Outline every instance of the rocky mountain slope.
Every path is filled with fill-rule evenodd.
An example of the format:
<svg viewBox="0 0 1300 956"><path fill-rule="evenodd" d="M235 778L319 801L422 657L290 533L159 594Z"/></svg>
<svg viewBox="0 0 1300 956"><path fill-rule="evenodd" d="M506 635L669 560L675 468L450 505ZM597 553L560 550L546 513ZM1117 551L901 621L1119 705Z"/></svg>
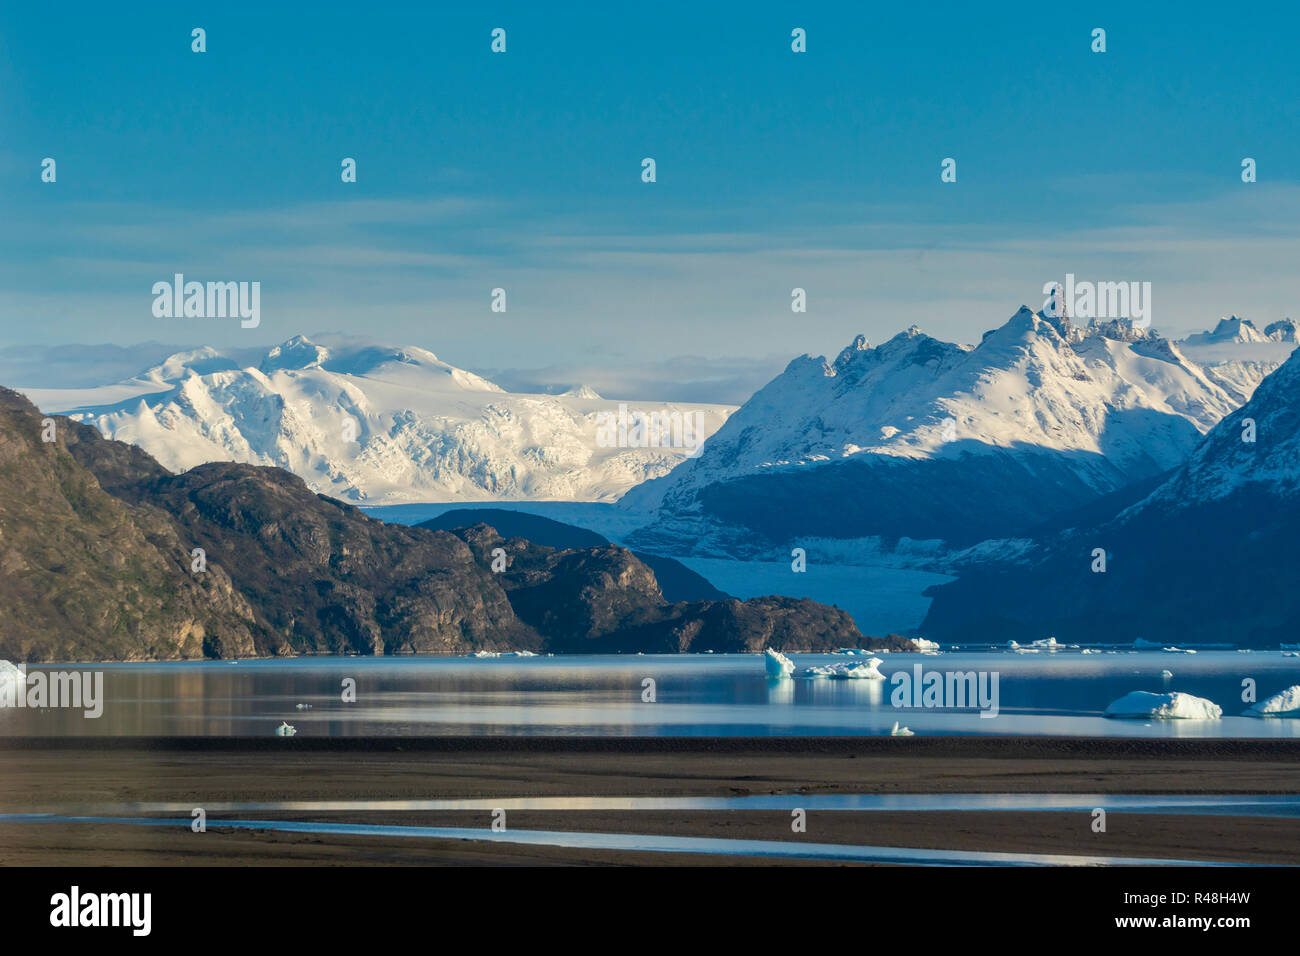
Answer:
<svg viewBox="0 0 1300 956"><path fill-rule="evenodd" d="M180 658L339 653L468 653L480 650L573 650L614 651L760 648L760 641L792 650L868 645L846 613L811 602L776 599L671 604L664 600L651 570L622 548L549 549L516 538L504 543L513 570L495 574L482 547L496 532L479 525L473 538L380 522L342 502L315 494L298 477L279 469L215 462L174 475L138 447L102 438L95 429L62 418L46 419L22 395L0 388L0 657L28 661ZM52 422L55 442L42 440ZM205 563L196 571L196 549Z"/></svg>

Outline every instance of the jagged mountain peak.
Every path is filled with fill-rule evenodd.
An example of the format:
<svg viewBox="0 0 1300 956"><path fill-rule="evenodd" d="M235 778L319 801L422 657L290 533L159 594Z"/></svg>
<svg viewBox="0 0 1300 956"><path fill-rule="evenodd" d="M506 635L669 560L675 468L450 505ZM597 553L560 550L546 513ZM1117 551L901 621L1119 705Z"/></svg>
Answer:
<svg viewBox="0 0 1300 956"><path fill-rule="evenodd" d="M973 347L941 341L912 328L875 347L845 349L833 365L806 356L793 362L728 419L699 455L664 479L633 490L624 500L629 507L660 508L660 523L713 515L742 529L732 540L743 540L747 530L842 536L896 533L912 537L945 536L945 526L974 534L1009 526L1032 510L1044 519L1054 507L1070 507L1181 465L1206 431L1238 405L1231 396L1162 338L1119 334L1123 325L1106 325L1093 335L1082 334L1024 305ZM852 487L879 503L844 500ZM955 507L951 523L937 517Z"/></svg>
<svg viewBox="0 0 1300 956"><path fill-rule="evenodd" d="M1193 346L1232 343L1256 343L1268 341L1266 336L1260 332L1251 320L1234 315L1220 318L1212 331L1194 334L1184 339L1185 343Z"/></svg>
<svg viewBox="0 0 1300 956"><path fill-rule="evenodd" d="M1284 342L1293 343L1297 342L1297 325L1291 318L1287 317L1269 324L1265 328L1264 333L1266 338L1274 342Z"/></svg>

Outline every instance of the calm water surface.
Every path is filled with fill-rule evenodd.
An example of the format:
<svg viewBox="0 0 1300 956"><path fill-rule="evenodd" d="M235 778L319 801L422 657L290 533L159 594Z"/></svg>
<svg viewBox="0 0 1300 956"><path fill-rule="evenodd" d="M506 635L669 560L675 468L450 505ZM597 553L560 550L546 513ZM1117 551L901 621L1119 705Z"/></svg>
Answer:
<svg viewBox="0 0 1300 956"><path fill-rule="evenodd" d="M302 736L393 735L586 735L590 736L803 735L882 735L897 721L917 734L1300 737L1300 720L1243 718L1242 681L1254 680L1260 700L1300 681L1300 659L1275 652L1202 651L1194 655L1146 651L1082 655L1076 650L1051 653L949 652L938 655L884 654L880 670L888 676L920 665L927 671L985 671L998 673L999 714L985 719L975 710L895 708L889 680L767 680L760 655L573 656L524 658L304 658L284 660L93 665L104 672L104 713L89 720L77 709L0 709L0 734L54 734L269 736L285 720ZM1226 716L1216 721L1107 719L1100 715L1108 703L1134 690L1187 692L1219 703ZM843 655L792 655L798 668L856 660ZM355 680L356 702L342 700L343 681ZM647 679L654 681L654 702L645 701Z"/></svg>

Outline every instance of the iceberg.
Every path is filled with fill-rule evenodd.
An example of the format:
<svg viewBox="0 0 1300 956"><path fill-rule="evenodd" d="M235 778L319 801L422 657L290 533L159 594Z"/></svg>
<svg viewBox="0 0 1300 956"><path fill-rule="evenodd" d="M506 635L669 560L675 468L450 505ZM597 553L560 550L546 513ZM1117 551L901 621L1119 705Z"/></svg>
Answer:
<svg viewBox="0 0 1300 956"><path fill-rule="evenodd" d="M1160 673L1160 676L1165 679L1169 679L1174 676L1172 672L1167 669L1163 669Z"/></svg>
<svg viewBox="0 0 1300 956"><path fill-rule="evenodd" d="M1294 685L1277 694L1255 704L1245 712L1246 716L1259 717L1288 717L1295 718L1300 717L1300 685Z"/></svg>
<svg viewBox="0 0 1300 956"><path fill-rule="evenodd" d="M884 661L878 657L873 657L860 664L852 665L845 663L840 663L824 666L816 666L806 669L802 676L806 678L857 679L884 680L885 676L877 668Z"/></svg>
<svg viewBox="0 0 1300 956"><path fill-rule="evenodd" d="M296 735L296 728L283 721L282 723L275 731L275 735L285 737Z"/></svg>
<svg viewBox="0 0 1300 956"><path fill-rule="evenodd" d="M789 658L777 651L769 648L765 650L766 675L770 678L782 679L792 677L795 670L795 665Z"/></svg>
<svg viewBox="0 0 1300 956"><path fill-rule="evenodd" d="M1211 701L1181 692L1157 693L1136 691L1114 701L1103 712L1108 717L1158 718L1163 719L1220 719L1223 709Z"/></svg>
<svg viewBox="0 0 1300 956"><path fill-rule="evenodd" d="M940 652L940 645L936 642L922 638L911 638L911 642L914 646L916 651L926 654L936 654Z"/></svg>
<svg viewBox="0 0 1300 956"><path fill-rule="evenodd" d="M913 736L915 733L906 727L900 727L900 723L896 721L893 726L890 732L890 736Z"/></svg>

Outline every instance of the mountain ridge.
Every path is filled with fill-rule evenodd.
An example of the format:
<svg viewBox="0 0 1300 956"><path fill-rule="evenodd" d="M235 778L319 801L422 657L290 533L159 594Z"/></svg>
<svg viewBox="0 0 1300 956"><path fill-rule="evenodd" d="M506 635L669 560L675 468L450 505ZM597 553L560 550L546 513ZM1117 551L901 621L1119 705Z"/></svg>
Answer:
<svg viewBox="0 0 1300 956"><path fill-rule="evenodd" d="M241 364L210 346L176 353L128 380L98 389L25 390L47 412L64 412L109 436L140 445L174 471L211 461L232 461L285 468L303 477L313 489L347 501L372 504L438 500L489 501L496 499L613 500L642 479L667 473L723 422L731 407L683 403L618 402L580 385L561 395L510 393L481 376L448 364L424 348L363 345L323 346L299 334L269 349L255 365ZM658 412L677 423L688 419L692 427L661 442L635 432L628 441L606 441L600 423L623 412L645 416Z"/></svg>
<svg viewBox="0 0 1300 956"><path fill-rule="evenodd" d="M1166 644L1235 643L1258 648L1293 640L1300 617L1300 594L1293 585L1300 571L1292 545L1300 530L1300 353L1293 356L1261 384L1249 402L1210 431L1185 463L1147 494L1105 518L1046 537L1015 559L965 569L956 581L930 589L933 600L921 632L940 640L1022 640L1053 636L1064 641L1158 641ZM1096 570L1097 550L1105 553L1105 571Z"/></svg>
<svg viewBox="0 0 1300 956"><path fill-rule="evenodd" d="M1180 465L1204 433L1238 405L1237 399L1170 341L1120 320L1082 328L1023 307L974 346L942 342L912 327L874 348L860 335L832 361L801 355L728 419L696 458L627 492L619 505L657 513L654 522L627 539L630 545L676 554L688 539L695 553L729 553L736 542L753 554L801 536L943 539L963 546L985 537L1011 537L1062 512Z"/></svg>

